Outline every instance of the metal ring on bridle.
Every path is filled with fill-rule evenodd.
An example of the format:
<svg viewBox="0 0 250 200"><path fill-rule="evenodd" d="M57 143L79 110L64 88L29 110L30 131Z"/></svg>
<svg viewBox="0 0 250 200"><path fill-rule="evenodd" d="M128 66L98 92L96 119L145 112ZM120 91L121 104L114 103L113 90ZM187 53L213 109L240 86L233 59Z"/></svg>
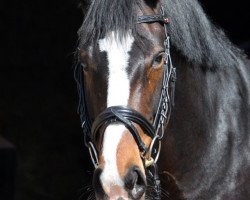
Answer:
<svg viewBox="0 0 250 200"><path fill-rule="evenodd" d="M148 167L152 165L152 164L157 162L160 154L161 147L161 143L160 136L158 135L156 135L153 139L151 143L149 148L148 153L145 159L146 159L146 167ZM156 143L157 139L158 141L158 145L157 152L155 158L152 157L152 152Z"/></svg>
<svg viewBox="0 0 250 200"><path fill-rule="evenodd" d="M88 144L88 148L91 159L92 162L95 168L97 168L99 164L98 157L96 150L96 149L93 144L94 143L90 142Z"/></svg>

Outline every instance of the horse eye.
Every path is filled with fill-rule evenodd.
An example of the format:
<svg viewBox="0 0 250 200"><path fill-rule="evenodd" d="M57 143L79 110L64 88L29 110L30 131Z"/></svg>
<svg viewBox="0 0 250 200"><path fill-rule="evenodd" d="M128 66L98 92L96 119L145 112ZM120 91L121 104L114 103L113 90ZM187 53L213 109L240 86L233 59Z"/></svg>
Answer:
<svg viewBox="0 0 250 200"><path fill-rule="evenodd" d="M152 63L152 67L155 68L160 68L162 65L164 61L164 53L162 52L160 53L156 56L154 58Z"/></svg>

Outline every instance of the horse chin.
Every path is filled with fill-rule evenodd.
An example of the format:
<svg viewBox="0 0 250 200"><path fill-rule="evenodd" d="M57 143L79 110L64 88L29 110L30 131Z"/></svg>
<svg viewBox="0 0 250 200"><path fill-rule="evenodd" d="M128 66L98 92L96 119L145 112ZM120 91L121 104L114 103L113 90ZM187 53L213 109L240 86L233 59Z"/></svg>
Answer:
<svg viewBox="0 0 250 200"><path fill-rule="evenodd" d="M145 200L145 195L144 195L140 198L135 198L137 199L129 197L127 193L127 195L123 195L117 194L113 196L109 196L105 194L104 197L96 196L96 200Z"/></svg>
<svg viewBox="0 0 250 200"><path fill-rule="evenodd" d="M96 200L145 200L145 194L144 194L140 197L135 198L131 197L131 196L128 191L127 193L125 190L119 190L121 191L116 190L116 191L117 192L113 191L109 194L105 193L100 194L96 194Z"/></svg>
<svg viewBox="0 0 250 200"><path fill-rule="evenodd" d="M145 194L144 189L142 189L141 190L143 190L143 193L140 193L140 191L137 191L141 188L134 188L133 190L129 190L123 187L115 185L114 185L107 187L103 186L102 188L98 188L100 189L95 188L96 190L95 194L96 196L96 200L145 200Z"/></svg>

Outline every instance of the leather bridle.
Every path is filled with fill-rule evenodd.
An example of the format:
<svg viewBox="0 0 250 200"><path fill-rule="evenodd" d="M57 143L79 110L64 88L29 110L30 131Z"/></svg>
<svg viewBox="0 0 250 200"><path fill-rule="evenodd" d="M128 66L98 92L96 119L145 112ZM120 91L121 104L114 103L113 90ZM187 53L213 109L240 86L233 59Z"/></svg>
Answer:
<svg viewBox="0 0 250 200"><path fill-rule="evenodd" d="M96 169L98 166L98 154L95 145L97 143L97 139L103 134L107 126L114 123L121 123L129 130L136 142L141 153L147 173L154 181L155 195L155 199L160 199L161 192L160 187L160 181L158 176L158 172L156 164L161 150L161 139L163 139L165 127L169 121L171 113L171 109L174 105L174 96L176 76L176 69L172 64L170 53L170 38L167 31L167 24L169 23L169 19L165 16L163 8L161 8L161 14L157 15L147 15L139 16L137 20L137 24L146 23L152 23L159 22L163 24L165 35L164 45L165 49L164 56L164 70L161 93L156 115L152 124L143 116L137 111L131 108L123 106L114 106L106 108L101 114L97 116L97 117L92 124L88 115L86 100L83 87L84 83L82 69L78 68L79 71L75 74L79 77L76 77L79 95L79 108L78 108L84 134L85 145L88 147L91 159ZM139 125L143 132L153 139L149 148L146 147L139 134L137 129L134 124Z"/></svg>

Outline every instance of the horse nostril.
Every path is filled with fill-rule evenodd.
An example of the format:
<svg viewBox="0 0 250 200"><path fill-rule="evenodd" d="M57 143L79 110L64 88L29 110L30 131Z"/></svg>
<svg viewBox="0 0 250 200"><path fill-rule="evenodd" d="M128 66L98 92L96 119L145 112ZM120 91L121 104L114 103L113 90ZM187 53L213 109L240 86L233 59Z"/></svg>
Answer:
<svg viewBox="0 0 250 200"><path fill-rule="evenodd" d="M142 173L138 167L134 166L135 167L131 167L127 173L124 179L125 186L128 191L129 195L135 200L140 199L145 192L146 188L146 182L144 177Z"/></svg>

